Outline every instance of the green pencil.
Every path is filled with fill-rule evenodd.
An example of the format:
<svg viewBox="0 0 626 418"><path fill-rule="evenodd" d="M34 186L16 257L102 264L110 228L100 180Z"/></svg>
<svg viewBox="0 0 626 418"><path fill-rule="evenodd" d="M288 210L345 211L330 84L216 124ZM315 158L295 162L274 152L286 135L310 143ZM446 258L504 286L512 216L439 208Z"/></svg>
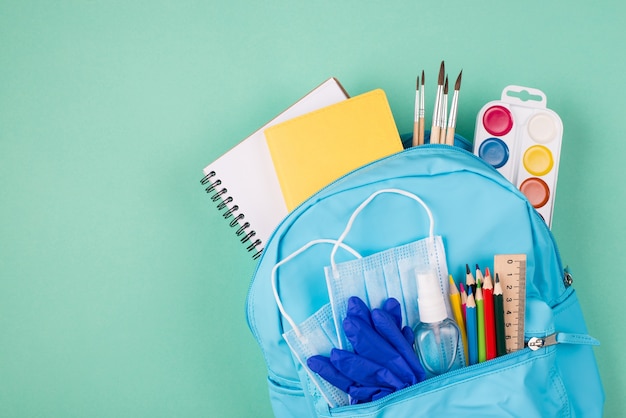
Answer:
<svg viewBox="0 0 626 418"><path fill-rule="evenodd" d="M493 295L493 299L495 319L496 337L496 346L497 356L501 356L506 354L505 328L504 321L504 310L502 288L500 282L498 273L496 273Z"/></svg>
<svg viewBox="0 0 626 418"><path fill-rule="evenodd" d="M483 362L486 361L486 347L485 332L484 309L484 302L483 298L481 285L480 281L477 281L476 296L477 327L478 359L479 362Z"/></svg>

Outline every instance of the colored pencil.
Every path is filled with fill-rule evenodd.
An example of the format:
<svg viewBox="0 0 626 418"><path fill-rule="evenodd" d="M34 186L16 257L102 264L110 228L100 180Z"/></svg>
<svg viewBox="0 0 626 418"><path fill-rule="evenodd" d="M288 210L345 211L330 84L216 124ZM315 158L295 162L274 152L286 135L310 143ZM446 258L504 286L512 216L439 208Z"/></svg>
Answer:
<svg viewBox="0 0 626 418"><path fill-rule="evenodd" d="M449 294L450 303L452 308L454 318L460 331L464 350L466 365L468 360L467 338L466 334L465 323L462 311L462 306L461 297L452 275L449 275L449 285L450 289Z"/></svg>
<svg viewBox="0 0 626 418"><path fill-rule="evenodd" d="M480 269L478 264L476 264L475 267L475 278L477 283L479 282L482 284L484 280L484 277Z"/></svg>
<svg viewBox="0 0 626 418"><path fill-rule="evenodd" d="M441 115L440 110L443 92L443 88L445 73L445 66L444 61L442 61L440 67L436 96L430 135L430 144L436 144L440 143L440 127L439 122Z"/></svg>
<svg viewBox="0 0 626 418"><path fill-rule="evenodd" d="M476 317L477 327L477 335L478 357L478 361L482 362L486 361L485 331L484 312L484 303L481 285L481 281L477 280L476 297L475 296L476 309L477 319Z"/></svg>
<svg viewBox="0 0 626 418"><path fill-rule="evenodd" d="M419 106L419 126L418 145L424 145L425 121L425 79L424 70L422 70L421 77L420 101Z"/></svg>
<svg viewBox="0 0 626 418"><path fill-rule="evenodd" d="M489 268L487 266L485 270L484 280L482 288L483 292L485 319L485 332L486 354L487 360L491 360L497 356L496 345L495 322L494 311L493 288L493 283L491 277Z"/></svg>
<svg viewBox="0 0 626 418"><path fill-rule="evenodd" d="M468 294L466 308L466 329L468 344L468 365L478 364L478 353L477 330L477 326L476 305L473 292L471 288L468 288Z"/></svg>
<svg viewBox="0 0 626 418"><path fill-rule="evenodd" d="M416 82L415 100L414 117L414 125L412 142L412 146L416 146L421 145L419 142L419 116L420 96L420 92L419 88L420 84L419 76L418 75Z"/></svg>
<svg viewBox="0 0 626 418"><path fill-rule="evenodd" d="M500 282L498 273L496 273L493 295L496 338L496 348L497 356L501 356L506 354L505 326L504 321L504 307L502 289Z"/></svg>
<svg viewBox="0 0 626 418"><path fill-rule="evenodd" d="M459 92L461 84L462 69L458 76L455 84L449 116L446 135L445 143L449 145L454 145L454 139L456 123L457 116L458 100Z"/></svg>
<svg viewBox="0 0 626 418"><path fill-rule="evenodd" d="M460 283L460 291L462 306L462 310L464 321L466 317L466 309L467 293L463 284L464 283Z"/></svg>
<svg viewBox="0 0 626 418"><path fill-rule="evenodd" d="M476 282L473 275L472 274L470 268L468 264L466 264L466 286L468 287L467 291L469 296L469 289L470 287L472 291L475 295L476 289Z"/></svg>

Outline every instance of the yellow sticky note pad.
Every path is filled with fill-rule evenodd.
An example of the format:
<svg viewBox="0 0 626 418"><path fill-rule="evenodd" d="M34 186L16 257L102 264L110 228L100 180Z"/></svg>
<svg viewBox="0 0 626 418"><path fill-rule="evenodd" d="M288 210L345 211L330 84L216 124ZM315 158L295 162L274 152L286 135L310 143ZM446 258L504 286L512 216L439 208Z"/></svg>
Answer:
<svg viewBox="0 0 626 418"><path fill-rule="evenodd" d="M288 210L292 210L309 197L336 179L363 165L400 151L403 149L400 137L384 91L379 88L273 126L265 130L265 135L275 169Z"/></svg>

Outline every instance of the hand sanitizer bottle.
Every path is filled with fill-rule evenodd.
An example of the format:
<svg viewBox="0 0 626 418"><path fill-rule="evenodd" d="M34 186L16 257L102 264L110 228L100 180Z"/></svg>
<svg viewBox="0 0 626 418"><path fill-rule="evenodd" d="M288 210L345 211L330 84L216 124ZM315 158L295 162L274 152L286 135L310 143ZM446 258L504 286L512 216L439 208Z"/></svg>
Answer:
<svg viewBox="0 0 626 418"><path fill-rule="evenodd" d="M461 362L455 362L456 358L462 347L460 332L458 326L448 316L443 294L440 288L439 281L434 271L416 272L418 291L418 305L420 321L414 330L415 338L415 347L420 360L426 371L433 375L438 375L458 367Z"/></svg>

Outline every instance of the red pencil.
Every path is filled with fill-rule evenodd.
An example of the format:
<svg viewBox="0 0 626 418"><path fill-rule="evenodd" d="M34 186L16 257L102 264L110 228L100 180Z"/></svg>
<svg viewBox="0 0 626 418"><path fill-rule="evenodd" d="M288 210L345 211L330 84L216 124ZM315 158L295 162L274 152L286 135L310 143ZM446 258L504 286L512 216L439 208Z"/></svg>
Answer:
<svg viewBox="0 0 626 418"><path fill-rule="evenodd" d="M493 283L490 275L490 271L488 267L486 267L483 286L485 332L486 344L486 356L487 360L494 359L497 355L496 343L495 320L493 298Z"/></svg>

